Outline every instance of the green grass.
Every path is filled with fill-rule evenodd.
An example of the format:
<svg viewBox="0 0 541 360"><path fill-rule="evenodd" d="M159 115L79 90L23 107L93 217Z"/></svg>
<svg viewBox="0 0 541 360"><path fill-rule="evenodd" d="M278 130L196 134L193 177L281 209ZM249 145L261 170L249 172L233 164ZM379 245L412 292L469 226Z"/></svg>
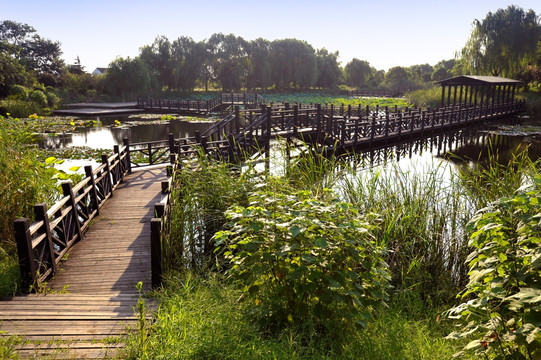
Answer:
<svg viewBox="0 0 541 360"><path fill-rule="evenodd" d="M448 323L437 321L438 313L424 314L425 319L412 319L402 313L400 306L380 309L378 316L366 329L355 332L320 335L306 323L293 325L272 336L262 331L250 318L250 306L242 300L240 291L226 281L221 275L211 274L205 277L188 272L174 272L169 276L163 290L156 294L161 305L156 315L154 324L147 329L148 338L142 343L136 334L129 338L126 352L121 356L130 359L154 359L159 358L192 359L394 359L450 359L452 354L459 349L459 344L445 340L442 335L451 330Z"/></svg>

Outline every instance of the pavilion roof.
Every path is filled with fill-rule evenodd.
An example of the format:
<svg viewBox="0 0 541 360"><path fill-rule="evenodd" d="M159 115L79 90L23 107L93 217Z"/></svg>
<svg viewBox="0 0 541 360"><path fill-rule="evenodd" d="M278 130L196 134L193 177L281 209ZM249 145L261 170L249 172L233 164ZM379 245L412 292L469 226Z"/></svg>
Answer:
<svg viewBox="0 0 541 360"><path fill-rule="evenodd" d="M443 86L468 85L505 85L518 84L522 81L507 78L492 76L479 76L465 75L461 75L447 79L436 82L436 84L440 84Z"/></svg>

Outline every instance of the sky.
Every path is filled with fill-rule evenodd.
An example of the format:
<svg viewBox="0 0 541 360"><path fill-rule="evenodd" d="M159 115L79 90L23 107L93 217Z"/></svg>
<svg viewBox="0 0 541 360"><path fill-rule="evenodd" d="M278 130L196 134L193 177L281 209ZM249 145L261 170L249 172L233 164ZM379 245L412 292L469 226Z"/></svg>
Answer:
<svg viewBox="0 0 541 360"><path fill-rule="evenodd" d="M429 1L413 0L404 1L394 0L268 0L264 1L186 0L133 0L129 1L111 0L0 0L0 20L10 20L27 24L35 28L40 36L61 43L62 56L67 64L73 64L78 56L86 71L91 72L97 67L105 67L117 57L136 57L141 46L152 44L156 36L165 35L171 42L181 36L189 36L198 42L207 39L214 33L234 34L248 40L263 38L269 40L292 38L306 41L316 49L325 48L331 52L339 51L339 60L343 67L354 58L367 61L378 70L386 70L395 66L408 66L427 63L433 65L442 60L452 59L468 40L474 19L482 20L490 12L513 5L532 10L541 16L541 0L433 0Z"/></svg>

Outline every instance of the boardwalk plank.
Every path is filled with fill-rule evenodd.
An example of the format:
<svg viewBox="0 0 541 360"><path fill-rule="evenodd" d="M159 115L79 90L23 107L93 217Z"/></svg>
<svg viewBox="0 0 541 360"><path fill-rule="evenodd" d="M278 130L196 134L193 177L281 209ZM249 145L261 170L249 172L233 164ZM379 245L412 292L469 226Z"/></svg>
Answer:
<svg viewBox="0 0 541 360"><path fill-rule="evenodd" d="M0 330L8 335L20 335L27 341L18 348L19 357L50 356L57 358L103 358L115 355L123 343L103 341L124 334L136 325L137 317L134 311L138 297L136 284L143 280L143 290L150 290L150 219L154 216L153 207L161 198L161 182L166 178L164 168L132 173L102 208L101 213L94 221L82 240L73 246L61 268L45 287L54 293L44 294L33 294L0 300Z"/></svg>

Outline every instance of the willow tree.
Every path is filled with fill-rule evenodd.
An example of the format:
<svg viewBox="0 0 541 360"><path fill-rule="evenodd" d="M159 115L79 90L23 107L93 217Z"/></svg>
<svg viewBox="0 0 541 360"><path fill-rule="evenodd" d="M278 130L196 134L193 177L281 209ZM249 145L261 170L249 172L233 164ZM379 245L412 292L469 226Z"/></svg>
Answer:
<svg viewBox="0 0 541 360"><path fill-rule="evenodd" d="M540 20L533 10L525 11L521 8L513 5L503 9L498 9L495 13L489 12L482 22L476 19L473 24L473 29L469 39L461 53L466 69L472 73L481 75L506 76L512 77L518 73L522 65L526 64L534 59L537 43L540 38L541 31Z"/></svg>

